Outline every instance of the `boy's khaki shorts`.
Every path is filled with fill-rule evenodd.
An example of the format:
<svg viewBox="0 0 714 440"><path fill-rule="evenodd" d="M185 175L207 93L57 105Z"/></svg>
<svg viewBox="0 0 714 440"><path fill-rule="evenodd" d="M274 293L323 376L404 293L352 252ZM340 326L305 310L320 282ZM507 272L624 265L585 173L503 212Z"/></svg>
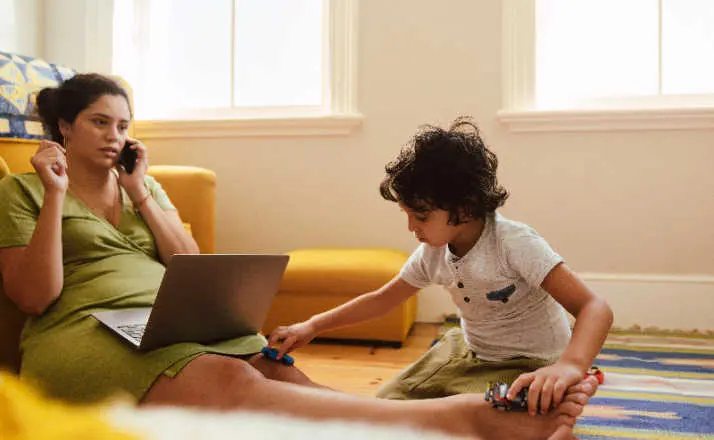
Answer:
<svg viewBox="0 0 714 440"><path fill-rule="evenodd" d="M481 393L486 391L488 382L512 382L523 373L532 371L552 363L552 361L527 358L517 358L504 361L486 361L478 359L475 354L467 345L462 328L455 328L446 333L442 339L418 360L409 366L379 389L376 396L380 398L404 400L435 398L467 393Z"/></svg>

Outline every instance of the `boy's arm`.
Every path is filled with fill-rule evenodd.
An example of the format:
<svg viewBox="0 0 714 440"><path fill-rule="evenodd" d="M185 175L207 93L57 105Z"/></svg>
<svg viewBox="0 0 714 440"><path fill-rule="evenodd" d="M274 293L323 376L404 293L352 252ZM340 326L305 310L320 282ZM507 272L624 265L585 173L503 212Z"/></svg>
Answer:
<svg viewBox="0 0 714 440"><path fill-rule="evenodd" d="M333 309L309 318L317 334L341 327L350 326L365 321L378 318L388 313L416 293L418 289L403 280L399 275L377 290L359 296Z"/></svg>
<svg viewBox="0 0 714 440"><path fill-rule="evenodd" d="M569 269L565 264L561 263L551 270L542 283L542 287L571 314L576 318L572 337L559 361L568 363L577 366L583 374L591 367L605 340L613 322L613 313L606 301L591 291L576 274Z"/></svg>
<svg viewBox="0 0 714 440"><path fill-rule="evenodd" d="M524 386L529 386L529 411L534 414L539 402L542 412L548 411L552 404L557 405L561 402L568 387L580 381L591 366L605 341L608 332L613 322L613 314L606 301L591 291L574 272L569 269L563 262L553 268L545 278L541 286L570 313L576 318L573 335L568 345L558 361L553 365L522 375L514 382L509 390L509 397L516 395Z"/></svg>
<svg viewBox="0 0 714 440"><path fill-rule="evenodd" d="M282 326L273 330L270 335L269 346L275 346L278 341L282 341L279 350L278 359L284 354L294 350L306 344L320 333L341 327L353 325L385 315L416 293L419 289L406 282L398 275L382 287L374 291L363 294L339 306L325 312L313 316L306 321L288 326Z"/></svg>

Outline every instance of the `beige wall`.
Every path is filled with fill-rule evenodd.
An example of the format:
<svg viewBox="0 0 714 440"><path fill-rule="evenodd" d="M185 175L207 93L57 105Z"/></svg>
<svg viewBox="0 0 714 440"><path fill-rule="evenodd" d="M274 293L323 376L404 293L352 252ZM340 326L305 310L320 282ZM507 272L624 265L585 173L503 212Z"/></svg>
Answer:
<svg viewBox="0 0 714 440"><path fill-rule="evenodd" d="M501 105L500 44L500 8L497 1L450 0L446 3L423 0L361 0L361 12L359 108L365 115L364 127L354 136L330 138L241 138L226 140L151 141L153 163L187 163L205 166L218 171L218 248L224 250L284 250L309 246L391 246L410 251L415 245L397 208L381 200L376 190L384 165L422 122L444 123L461 114L473 114L502 161L501 178L513 194L503 211L507 215L534 225L580 271L594 272L714 274L714 131L673 131L554 134L511 134L495 118Z"/></svg>
<svg viewBox="0 0 714 440"><path fill-rule="evenodd" d="M360 0L359 107L365 118L362 129L348 137L152 140L149 145L153 163L192 164L214 169L218 175L217 247L219 251L278 252L307 247L352 247L385 246L411 251L417 244L406 229L406 220L395 206L380 199L377 188L385 165L421 123L446 123L461 114L473 115L502 161L501 179L513 194L502 213L533 225L571 264L616 304L616 321L623 325L652 323L670 327L713 327L714 289L714 131L652 131L562 134L511 134L498 122L495 114L501 107L501 2L486 0ZM437 319L441 311L453 310L446 296L432 292L422 297L420 316L423 320ZM648 319L654 308L659 319Z"/></svg>
<svg viewBox="0 0 714 440"><path fill-rule="evenodd" d="M34 57L42 56L42 42L40 29L42 25L41 17L39 11L42 0L0 0L0 51L19 54Z"/></svg>
<svg viewBox="0 0 714 440"><path fill-rule="evenodd" d="M415 244L398 209L380 198L377 189L385 164L421 123L448 121L458 114L471 113L480 121L491 139L496 131L494 116L500 101L499 76L498 9L489 5L485 14L470 1L452 1L453 10L431 1L390 1L368 0L360 2L359 109L365 114L364 127L353 136L328 138L241 138L226 140L151 141L152 162L192 163L212 168L218 172L218 248L225 250L283 250L311 246L389 246L411 251Z"/></svg>
<svg viewBox="0 0 714 440"><path fill-rule="evenodd" d="M714 274L714 175L711 168L714 163L714 132L663 131L631 133L509 136L504 134L499 140L501 156L504 162L503 175L514 195L506 212L510 215L528 220L581 271L606 272L688 274Z"/></svg>
<svg viewBox="0 0 714 440"><path fill-rule="evenodd" d="M616 309L616 322L623 327L635 324L674 328L704 328L710 320L706 311L693 320L692 312L714 309L714 131L657 131L645 132L512 134L499 123L495 114L501 107L501 14L499 2L464 0L437 2L425 0L364 0L360 1L359 107L365 116L364 127L354 136L329 138L241 138L226 140L153 141L150 145L153 163L189 163L214 169L219 175L217 225L218 249L225 251L278 251L317 246L388 246L410 251L417 245L406 229L406 220L396 207L381 200L376 190L385 164L421 123L446 123L461 113L473 115L502 161L501 179L513 194L502 213L535 226L578 272L612 277L606 282L594 280L591 284L608 293ZM440 292L430 291L421 298L420 320L432 320L454 308ZM687 298L678 298L678 284L694 290ZM660 296L654 304L647 302L655 292ZM692 280L691 274L706 275ZM680 304L691 308L679 311ZM623 292L636 292L629 298Z"/></svg>
<svg viewBox="0 0 714 440"><path fill-rule="evenodd" d="M74 68L80 71L92 71L104 73L111 73L111 56L113 32L113 6L114 0L34 0L42 2L41 18L44 23L42 35L44 44L43 57L49 61Z"/></svg>

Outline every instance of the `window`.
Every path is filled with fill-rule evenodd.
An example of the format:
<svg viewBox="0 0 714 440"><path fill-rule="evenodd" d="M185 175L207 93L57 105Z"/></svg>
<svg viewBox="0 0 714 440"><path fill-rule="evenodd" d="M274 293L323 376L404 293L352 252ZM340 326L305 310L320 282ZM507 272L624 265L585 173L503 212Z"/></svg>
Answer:
<svg viewBox="0 0 714 440"><path fill-rule="evenodd" d="M571 107L582 101L616 97L691 94L714 94L714 3L710 0L600 0L596 1L570 0L538 0L536 6L536 108Z"/></svg>
<svg viewBox="0 0 714 440"><path fill-rule="evenodd" d="M355 0L213 0L204 3L193 0L123 0L114 2L113 45L112 71L126 79L134 90L135 111L139 129L142 120L193 120L217 120L225 130L227 120L262 119L261 130L267 129L266 119L294 121L321 118L320 130L325 131L325 118L333 118L333 125L344 123L352 127L359 118L354 107Z"/></svg>
<svg viewBox="0 0 714 440"><path fill-rule="evenodd" d="M506 122L518 123L556 122L549 129L559 125L555 117L570 118L570 128L589 128L586 120L596 118L601 129L617 126L643 128L714 128L714 25L714 1L703 0L504 0L504 64L506 108L502 115ZM658 120L642 125L643 120L652 118L670 120L663 127Z"/></svg>

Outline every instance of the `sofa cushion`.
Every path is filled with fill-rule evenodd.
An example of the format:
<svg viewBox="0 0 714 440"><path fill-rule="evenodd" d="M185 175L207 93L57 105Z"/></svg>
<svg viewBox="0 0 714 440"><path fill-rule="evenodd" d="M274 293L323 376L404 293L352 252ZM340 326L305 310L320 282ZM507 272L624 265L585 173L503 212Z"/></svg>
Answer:
<svg viewBox="0 0 714 440"><path fill-rule="evenodd" d="M376 290L387 283L397 275L410 255L400 250L379 248L324 249L314 248L289 251L290 259L279 289L263 326L263 331L267 334L277 327L303 321L318 313L331 309L367 292ZM417 298L415 294L382 317L353 326L333 330L321 334L320 338L378 341L398 346L405 341L416 316Z"/></svg>

